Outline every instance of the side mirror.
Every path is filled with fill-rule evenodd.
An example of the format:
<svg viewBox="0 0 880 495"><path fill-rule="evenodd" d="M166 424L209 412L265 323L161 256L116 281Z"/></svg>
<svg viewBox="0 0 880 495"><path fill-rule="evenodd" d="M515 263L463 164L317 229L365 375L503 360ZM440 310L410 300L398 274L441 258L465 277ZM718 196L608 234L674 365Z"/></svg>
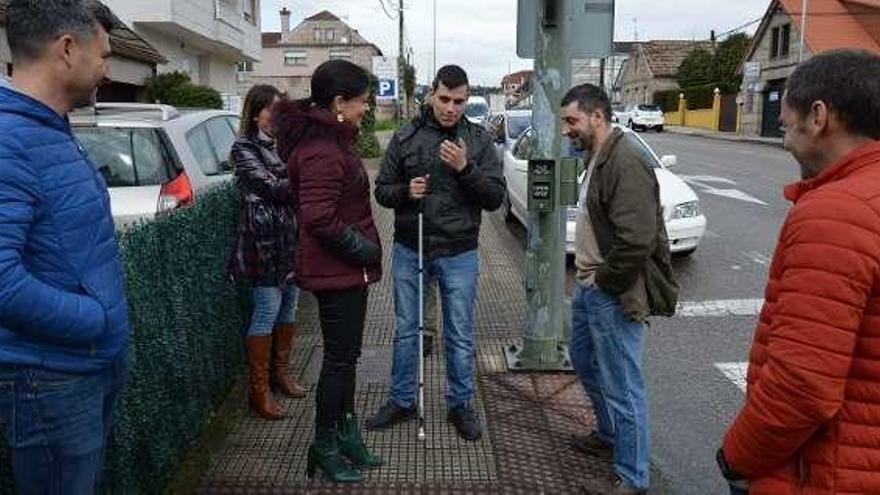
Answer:
<svg viewBox="0 0 880 495"><path fill-rule="evenodd" d="M671 168L677 165L677 155L666 155L660 158L661 164L666 168Z"/></svg>

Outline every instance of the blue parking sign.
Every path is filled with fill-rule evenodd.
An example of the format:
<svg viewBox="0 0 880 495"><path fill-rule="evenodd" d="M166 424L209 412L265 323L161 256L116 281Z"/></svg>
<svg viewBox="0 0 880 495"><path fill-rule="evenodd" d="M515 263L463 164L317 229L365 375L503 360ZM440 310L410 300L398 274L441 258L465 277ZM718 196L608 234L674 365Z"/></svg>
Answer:
<svg viewBox="0 0 880 495"><path fill-rule="evenodd" d="M378 83L377 91L376 95L377 99L397 99L397 81L393 79L380 79Z"/></svg>

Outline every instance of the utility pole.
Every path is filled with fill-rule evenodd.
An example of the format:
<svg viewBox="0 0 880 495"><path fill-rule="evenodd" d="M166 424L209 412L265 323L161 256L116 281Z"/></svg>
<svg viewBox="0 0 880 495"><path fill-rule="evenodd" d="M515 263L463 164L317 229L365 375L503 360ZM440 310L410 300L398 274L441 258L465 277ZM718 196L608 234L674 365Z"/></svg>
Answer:
<svg viewBox="0 0 880 495"><path fill-rule="evenodd" d="M405 105L404 92L404 72L405 67L404 48L404 5L403 0L399 0L398 9L399 33L398 68L398 127L401 125L404 118Z"/></svg>
<svg viewBox="0 0 880 495"><path fill-rule="evenodd" d="M525 276L528 313L522 347L510 346L505 353L510 370L571 370L571 364L565 340L565 305L564 301L567 207L563 200L563 172L561 122L561 99L572 83L572 58L570 24L565 21L567 0L544 0L538 2L533 89L533 126L537 131L534 152L529 164L529 213ZM544 195L534 186L541 174L547 179L549 195ZM541 202L547 202L546 207L534 206ZM539 161L549 166L550 170L542 166Z"/></svg>
<svg viewBox="0 0 880 495"><path fill-rule="evenodd" d="M803 59L805 39L805 35L807 20L808 0L803 0L802 3L801 19L800 36L800 41L798 59L799 64Z"/></svg>

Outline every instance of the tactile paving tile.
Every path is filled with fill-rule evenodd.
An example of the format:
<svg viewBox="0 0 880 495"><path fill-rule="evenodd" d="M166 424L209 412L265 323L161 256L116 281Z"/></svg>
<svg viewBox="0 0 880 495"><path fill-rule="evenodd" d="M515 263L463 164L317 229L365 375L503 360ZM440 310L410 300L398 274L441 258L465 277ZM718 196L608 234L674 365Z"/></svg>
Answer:
<svg viewBox="0 0 880 495"><path fill-rule="evenodd" d="M223 449L214 456L198 492L205 494L384 494L407 493L430 494L552 494L583 493L579 483L585 478L611 474L609 462L579 454L566 447L569 435L588 432L595 422L587 399L573 374L507 374L504 347L520 342L526 318L521 259L514 251L522 248L506 228L501 214L484 215L480 254L480 290L475 312L477 383L476 410L485 430L481 441L464 442L446 420L444 346L441 338L437 339L434 355L426 360L425 402L426 408L426 441L418 441L416 421L396 425L385 431L363 431L366 444L387 461L383 467L367 471L363 484L337 485L305 478L306 457L314 426L314 394L323 353L315 298L303 293L299 310L300 332L290 369L310 391L307 399L280 399L289 416L281 421L266 421L250 414L226 440ZM356 411L365 417L376 412L386 400L391 368L395 320L390 272L393 222L392 213L374 204L374 215L384 244L383 280L371 287L356 393Z"/></svg>

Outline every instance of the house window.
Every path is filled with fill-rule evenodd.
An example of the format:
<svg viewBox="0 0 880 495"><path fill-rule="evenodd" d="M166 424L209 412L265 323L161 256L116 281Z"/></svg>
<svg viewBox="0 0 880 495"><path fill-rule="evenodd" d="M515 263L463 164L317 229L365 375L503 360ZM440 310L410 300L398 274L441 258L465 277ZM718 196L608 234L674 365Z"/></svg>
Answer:
<svg viewBox="0 0 880 495"><path fill-rule="evenodd" d="M239 62L235 65L237 65L237 71L241 73L248 73L253 72L253 62L249 61L242 61L244 62Z"/></svg>
<svg viewBox="0 0 880 495"><path fill-rule="evenodd" d="M791 24L787 24L781 27L780 56L785 57L789 55L791 28Z"/></svg>
<svg viewBox="0 0 880 495"><path fill-rule="evenodd" d="M772 28L771 33L771 37L770 58L777 58L779 55L779 38L780 30L777 26L776 28Z"/></svg>
<svg viewBox="0 0 880 495"><path fill-rule="evenodd" d="M791 30L791 24L786 24L782 26L773 28L771 31L770 57L773 58L787 57L790 52Z"/></svg>
<svg viewBox="0 0 880 495"><path fill-rule="evenodd" d="M284 59L285 65L296 66L300 66L307 65L307 53L300 51L288 51L284 53Z"/></svg>
<svg viewBox="0 0 880 495"><path fill-rule="evenodd" d="M325 33L325 40L329 41L333 41L335 38L335 31L332 29L327 29Z"/></svg>
<svg viewBox="0 0 880 495"><path fill-rule="evenodd" d="M314 28L314 41L319 42L323 40L324 32L324 30L316 28L315 30Z"/></svg>
<svg viewBox="0 0 880 495"><path fill-rule="evenodd" d="M352 56L351 50L347 49L330 49L330 60L341 59L350 60Z"/></svg>

